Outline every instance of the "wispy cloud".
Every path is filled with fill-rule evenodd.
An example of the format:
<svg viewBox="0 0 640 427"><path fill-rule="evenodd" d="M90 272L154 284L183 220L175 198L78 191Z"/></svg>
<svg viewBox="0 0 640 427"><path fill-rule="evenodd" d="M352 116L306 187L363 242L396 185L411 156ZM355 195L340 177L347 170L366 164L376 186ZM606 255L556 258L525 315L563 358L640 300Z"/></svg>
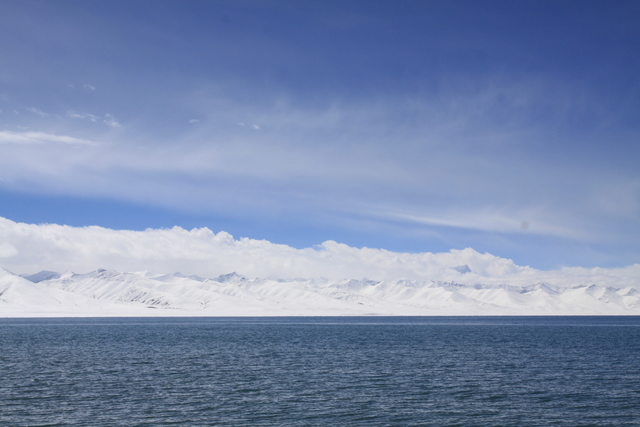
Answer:
<svg viewBox="0 0 640 427"><path fill-rule="evenodd" d="M261 128L259 125L255 124L247 124L243 122L238 122L238 125L242 127L248 127L255 130L260 130Z"/></svg>
<svg viewBox="0 0 640 427"><path fill-rule="evenodd" d="M119 128L122 126L121 125L113 115L109 114L105 114L104 118L102 122L108 126L114 128Z"/></svg>
<svg viewBox="0 0 640 427"><path fill-rule="evenodd" d="M93 141L69 136L63 135L58 135L41 132L22 132L0 131L0 144L48 144L52 143L76 145L96 145L97 143Z"/></svg>
<svg viewBox="0 0 640 427"><path fill-rule="evenodd" d="M90 91L92 92L96 90L96 86L89 84L83 84L77 86L85 90ZM71 89L76 89L76 84L71 83L66 86Z"/></svg>
<svg viewBox="0 0 640 427"><path fill-rule="evenodd" d="M378 212L379 216L391 219L396 219L428 225L476 230L501 232L506 233L518 233L539 234L565 237L575 239L586 239L590 237L585 231L567 224L557 223L562 219L544 212L539 208L529 209L520 209L512 212L508 209L496 207L489 209L479 206L473 209L458 209L443 213L436 213L429 215L404 211L390 212Z"/></svg>
<svg viewBox="0 0 640 427"><path fill-rule="evenodd" d="M472 95L431 100L403 98L301 105L288 98L266 105L245 105L231 94L219 93L195 104L204 120L183 135L172 133L170 140L161 134L142 135L126 129L112 143L93 152L68 156L65 152L49 153L47 159L34 152L10 153L13 159L3 172L6 180L14 179L29 171L29 180L44 189L52 186L68 195L85 193L181 209L229 214L251 211L277 212L287 207L312 222L329 212L339 224L355 216L374 221L496 232L518 235L542 235L589 241L605 235L622 235L613 222L605 230L601 220L619 215L610 209L612 199L628 211L638 204L630 203L636 187L622 184L629 181L629 171L613 171L588 164L557 162L531 154L537 140L550 144L556 137L532 124L514 126L489 112L510 107L520 111L548 92L538 87L528 90L517 85L497 88L495 84ZM17 143L91 141L48 133L4 131L0 141ZM122 126L114 116L68 111L68 118L116 127ZM52 155L60 165L57 178L40 170L51 171ZM100 183L89 188L87 182ZM252 121L237 121L248 116Z"/></svg>
<svg viewBox="0 0 640 427"><path fill-rule="evenodd" d="M48 117L51 115L38 109L31 107L26 110L34 114L38 115L42 117Z"/></svg>
<svg viewBox="0 0 640 427"><path fill-rule="evenodd" d="M102 116L98 116L93 114L87 113L77 113L73 111L68 111L67 116L73 119L87 120L93 123L100 123L108 126L114 128L120 128L121 124L119 123L115 116L107 113Z"/></svg>
<svg viewBox="0 0 640 427"><path fill-rule="evenodd" d="M67 111L67 116L74 119L85 119L90 121L96 123L101 119L97 116L92 114L86 113L82 114L71 111L69 111L68 113Z"/></svg>

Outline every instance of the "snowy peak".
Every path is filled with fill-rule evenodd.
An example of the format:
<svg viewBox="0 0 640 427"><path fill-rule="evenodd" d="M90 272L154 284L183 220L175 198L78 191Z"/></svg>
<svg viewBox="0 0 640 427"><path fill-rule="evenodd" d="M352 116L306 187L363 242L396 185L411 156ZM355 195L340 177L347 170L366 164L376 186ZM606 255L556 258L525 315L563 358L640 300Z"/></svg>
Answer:
<svg viewBox="0 0 640 427"><path fill-rule="evenodd" d="M580 285L572 287L559 287L543 282L522 286L506 284L462 284L454 282L416 281L411 280L375 281L366 279L334 281L326 279L248 279L234 272L209 279L177 273L157 276L149 272L127 273L101 269L86 274L42 272L23 278L0 268L0 315L33 315L37 313L52 315L191 315L214 316L239 315L267 316L292 315L503 315L640 314L640 292L633 288L617 288L595 285Z"/></svg>

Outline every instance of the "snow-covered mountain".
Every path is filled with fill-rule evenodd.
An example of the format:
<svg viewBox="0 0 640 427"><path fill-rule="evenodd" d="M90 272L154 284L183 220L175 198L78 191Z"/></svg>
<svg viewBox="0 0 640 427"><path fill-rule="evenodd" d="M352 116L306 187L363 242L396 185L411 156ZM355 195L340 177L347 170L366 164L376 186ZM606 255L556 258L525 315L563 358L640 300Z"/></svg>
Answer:
<svg viewBox="0 0 640 427"><path fill-rule="evenodd" d="M562 315L597 314L612 315L629 314L640 315L640 292L633 288L620 289L594 285L583 285L572 287L559 287L540 282L526 287L504 285L465 285L447 282L397 280L393 281L302 279L249 279L233 273L210 279L179 274L155 275L149 272L124 273L107 270L97 270L86 274L43 272L23 278L0 268L0 316L171 316L176 315L197 316L398 315Z"/></svg>

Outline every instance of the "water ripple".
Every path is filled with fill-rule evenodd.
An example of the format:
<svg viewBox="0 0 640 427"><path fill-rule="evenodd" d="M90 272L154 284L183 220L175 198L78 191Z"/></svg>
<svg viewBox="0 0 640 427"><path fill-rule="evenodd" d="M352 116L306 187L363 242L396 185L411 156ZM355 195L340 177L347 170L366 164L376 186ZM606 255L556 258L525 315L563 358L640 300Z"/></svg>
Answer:
<svg viewBox="0 0 640 427"><path fill-rule="evenodd" d="M481 325L454 319L377 319L371 324L365 319L312 319L244 320L222 319L186 319L42 320L0 321L0 341L2 345L0 388L0 424L4 426L93 426L222 425L255 426L291 425L434 426L640 425L640 328L622 328L640 320L590 320L592 328L571 319L542 320L483 320Z"/></svg>

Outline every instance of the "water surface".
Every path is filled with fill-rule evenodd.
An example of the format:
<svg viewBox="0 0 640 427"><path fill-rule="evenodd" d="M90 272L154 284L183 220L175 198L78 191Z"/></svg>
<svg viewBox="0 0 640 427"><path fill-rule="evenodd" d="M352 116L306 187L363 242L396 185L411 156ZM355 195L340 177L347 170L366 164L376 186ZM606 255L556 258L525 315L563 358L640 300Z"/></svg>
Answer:
<svg viewBox="0 0 640 427"><path fill-rule="evenodd" d="M279 425L455 426L640 425L640 317L498 317L324 318L129 318L74 319L0 319L0 426L86 426L231 425L254 426Z"/></svg>

